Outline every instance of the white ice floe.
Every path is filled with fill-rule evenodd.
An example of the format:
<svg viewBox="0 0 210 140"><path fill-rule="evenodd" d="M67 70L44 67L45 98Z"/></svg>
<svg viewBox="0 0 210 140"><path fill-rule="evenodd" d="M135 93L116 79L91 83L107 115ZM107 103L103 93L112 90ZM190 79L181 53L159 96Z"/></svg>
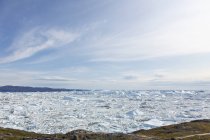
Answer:
<svg viewBox="0 0 210 140"><path fill-rule="evenodd" d="M0 127L16 128L30 131L46 133L63 133L77 129L84 129L92 131L115 132L130 132L141 129L147 129L165 125L198 119L205 119L210 117L210 92L206 91L205 92L195 91L124 91L98 90L96 91L82 91L42 93L0 93Z"/></svg>

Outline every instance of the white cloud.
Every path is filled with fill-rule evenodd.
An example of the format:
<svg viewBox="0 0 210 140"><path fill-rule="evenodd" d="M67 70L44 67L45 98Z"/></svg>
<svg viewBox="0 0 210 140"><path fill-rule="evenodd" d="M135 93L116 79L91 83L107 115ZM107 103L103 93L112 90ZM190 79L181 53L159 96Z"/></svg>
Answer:
<svg viewBox="0 0 210 140"><path fill-rule="evenodd" d="M70 85L77 82L77 79L73 78L70 78L70 76L64 76L60 74L60 72L48 74L51 72L47 71L31 71L15 69L0 69L0 79L5 79L0 81L0 85L8 85L33 86L50 86L48 87L55 86L56 88L56 84L68 84Z"/></svg>
<svg viewBox="0 0 210 140"><path fill-rule="evenodd" d="M35 28L30 31L25 33L21 36L17 38L9 48L8 50L9 54L6 57L0 58L0 63L7 63L12 62L30 57L41 51L51 48L62 47L62 46L70 43L77 39L77 38L79 35L67 31L55 29L50 29L46 30L39 28Z"/></svg>
<svg viewBox="0 0 210 140"><path fill-rule="evenodd" d="M36 77L44 73L40 72L34 71L26 71L14 69L0 69L0 79L4 79L2 80L0 80L0 85L34 85L32 84L33 80L33 77Z"/></svg>
<svg viewBox="0 0 210 140"><path fill-rule="evenodd" d="M177 9L169 10L164 12L164 15L157 15L159 20L162 20L163 25L162 23L156 28L152 30L142 33L142 29L138 26L142 26L140 22L132 23L135 28L131 27L125 28L125 30L118 33L111 33L103 36L99 36L95 41L91 42L90 49L92 50L89 55L92 56L91 61L127 61L140 60L158 57L162 57L176 55L181 55L210 52L210 43L209 39L210 33L210 19L209 17L210 11L208 7L209 2L205 1L200 2L191 2L185 3ZM155 19L153 24L157 24L156 23ZM144 28L149 28L148 26Z"/></svg>
<svg viewBox="0 0 210 140"><path fill-rule="evenodd" d="M43 77L36 80L46 81L57 82L65 82L74 81L78 81L76 79L72 79L64 77L58 76L48 76L46 77L47 76Z"/></svg>

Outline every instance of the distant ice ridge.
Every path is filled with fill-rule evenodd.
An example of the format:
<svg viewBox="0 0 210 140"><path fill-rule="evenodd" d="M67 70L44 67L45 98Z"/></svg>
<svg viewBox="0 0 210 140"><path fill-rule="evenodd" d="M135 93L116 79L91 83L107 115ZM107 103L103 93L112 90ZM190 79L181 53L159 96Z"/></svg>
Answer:
<svg viewBox="0 0 210 140"><path fill-rule="evenodd" d="M109 91L105 91L83 91L40 93L0 93L0 127L14 128L44 133L64 133L78 129L83 129L98 132L130 132L141 129L147 129L165 125L198 119L205 119L210 117L210 91Z"/></svg>

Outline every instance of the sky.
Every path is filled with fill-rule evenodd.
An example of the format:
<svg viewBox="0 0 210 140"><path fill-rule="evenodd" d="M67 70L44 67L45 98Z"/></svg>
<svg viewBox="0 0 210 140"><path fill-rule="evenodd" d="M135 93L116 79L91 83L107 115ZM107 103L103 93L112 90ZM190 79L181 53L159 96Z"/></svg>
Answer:
<svg viewBox="0 0 210 140"><path fill-rule="evenodd" d="M210 84L210 1L208 0L120 0L34 0L0 0L0 85L39 86L44 87L94 89L138 89L143 90L148 89L173 89L210 90Z"/></svg>

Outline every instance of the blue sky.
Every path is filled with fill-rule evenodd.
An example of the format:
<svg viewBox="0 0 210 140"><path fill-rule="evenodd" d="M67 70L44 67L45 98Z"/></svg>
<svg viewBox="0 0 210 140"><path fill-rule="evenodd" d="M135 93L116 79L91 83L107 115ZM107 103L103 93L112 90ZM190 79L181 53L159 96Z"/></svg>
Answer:
<svg viewBox="0 0 210 140"><path fill-rule="evenodd" d="M210 33L210 2L207 0L176 0L172 1L166 0L105 0L103 1L93 0L21 0L17 1L9 0L0 0L0 85L15 85L38 86L95 89L210 89L210 43L209 39Z"/></svg>

